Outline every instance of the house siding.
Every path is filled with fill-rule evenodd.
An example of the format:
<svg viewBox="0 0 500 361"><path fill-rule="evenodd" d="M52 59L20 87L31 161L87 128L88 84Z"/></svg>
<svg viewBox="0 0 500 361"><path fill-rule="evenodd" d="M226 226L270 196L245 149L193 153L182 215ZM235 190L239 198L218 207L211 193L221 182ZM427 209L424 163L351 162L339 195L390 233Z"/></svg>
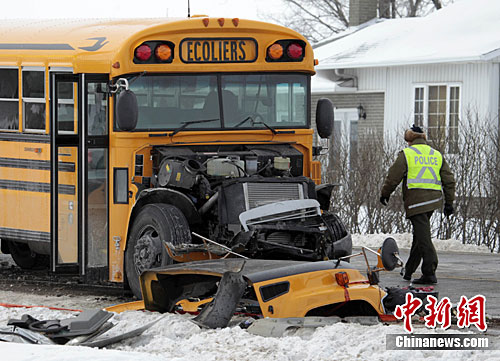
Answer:
<svg viewBox="0 0 500 361"><path fill-rule="evenodd" d="M315 118L317 101L321 98L329 98L333 103L335 108L357 108L361 103L367 115L365 119L360 119L358 125L359 136L361 137L370 135L376 133L383 133L384 129L384 92L372 93L368 92L366 93L326 94L312 94L312 100L311 111L312 127L316 130Z"/></svg>
<svg viewBox="0 0 500 361"><path fill-rule="evenodd" d="M456 83L461 85L461 99L462 119L464 119L467 109L477 113L481 119L497 119L499 110L499 63L472 63L468 64L439 64L356 69L349 72L358 77L358 93L385 90L384 131L398 131L413 123L413 109L414 85L421 84Z"/></svg>

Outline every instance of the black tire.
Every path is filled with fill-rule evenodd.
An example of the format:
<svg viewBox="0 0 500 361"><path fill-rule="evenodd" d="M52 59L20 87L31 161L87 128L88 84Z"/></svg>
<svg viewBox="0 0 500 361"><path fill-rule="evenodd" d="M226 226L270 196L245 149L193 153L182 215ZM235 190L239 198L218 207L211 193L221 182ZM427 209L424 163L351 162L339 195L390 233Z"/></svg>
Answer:
<svg viewBox="0 0 500 361"><path fill-rule="evenodd" d="M23 269L43 269L48 267L50 260L49 256L36 253L32 251L26 243L17 242L9 241L8 244L11 256L16 264Z"/></svg>
<svg viewBox="0 0 500 361"><path fill-rule="evenodd" d="M338 216L338 215L328 212L323 212L323 219L325 223L329 230L331 246L328 256L331 259L337 259L340 257L348 256L350 253L346 250L336 249L335 243L348 235L347 229L344 224ZM350 258L345 261L350 262Z"/></svg>
<svg viewBox="0 0 500 361"><path fill-rule="evenodd" d="M330 231L332 238L332 242L335 242L345 237L348 233L346 228L344 224L341 220L336 214L328 212L324 212L323 217L327 226L330 230Z"/></svg>
<svg viewBox="0 0 500 361"><path fill-rule="evenodd" d="M172 205L160 203L145 205L135 219L129 235L125 255L125 270L129 286L136 297L140 299L142 298L139 279L140 274L145 270L174 263L168 255L162 243L162 240L174 244L191 243L191 236L188 222L182 212L176 207Z"/></svg>

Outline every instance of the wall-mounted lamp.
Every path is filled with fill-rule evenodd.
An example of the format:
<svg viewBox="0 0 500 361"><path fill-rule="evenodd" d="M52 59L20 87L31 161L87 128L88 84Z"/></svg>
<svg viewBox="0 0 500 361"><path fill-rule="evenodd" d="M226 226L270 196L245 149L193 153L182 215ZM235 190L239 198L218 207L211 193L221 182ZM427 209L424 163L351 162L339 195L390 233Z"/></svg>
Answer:
<svg viewBox="0 0 500 361"><path fill-rule="evenodd" d="M360 118L366 119L367 114L366 113L365 109L364 108L360 103L358 107L357 106L358 115L358 119L362 119Z"/></svg>

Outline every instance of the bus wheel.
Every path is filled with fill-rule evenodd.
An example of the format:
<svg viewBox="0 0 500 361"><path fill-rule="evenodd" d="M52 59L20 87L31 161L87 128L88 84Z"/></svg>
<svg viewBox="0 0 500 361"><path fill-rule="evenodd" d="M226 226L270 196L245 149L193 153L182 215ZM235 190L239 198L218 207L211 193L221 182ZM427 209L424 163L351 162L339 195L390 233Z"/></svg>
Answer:
<svg viewBox="0 0 500 361"><path fill-rule="evenodd" d="M326 211L323 214L323 219L328 227L332 244L340 240L348 235L348 232L344 224L341 220L336 214ZM338 250L332 247L332 252L328 256L329 258L336 259L345 256L350 255L349 250L343 249ZM345 262L350 262L350 259L346 259Z"/></svg>
<svg viewBox="0 0 500 361"><path fill-rule="evenodd" d="M333 240L334 242L341 239L347 235L347 230L344 224L341 220L336 214L328 212L324 212L324 215L326 219L331 231L334 238Z"/></svg>
<svg viewBox="0 0 500 361"><path fill-rule="evenodd" d="M147 205L141 210L134 221L128 240L127 247L125 254L125 269L129 285L135 296L142 299L140 287L139 276L144 271L156 267L172 264L173 260L168 255L162 241L169 242L173 244L191 243L191 238L189 225L184 215L177 207L168 204L157 203Z"/></svg>
<svg viewBox="0 0 500 361"><path fill-rule="evenodd" d="M17 242L9 241L9 247L10 253L15 263L20 267L24 269L41 269L45 268L49 266L49 257L46 255L39 254L32 251L26 243Z"/></svg>

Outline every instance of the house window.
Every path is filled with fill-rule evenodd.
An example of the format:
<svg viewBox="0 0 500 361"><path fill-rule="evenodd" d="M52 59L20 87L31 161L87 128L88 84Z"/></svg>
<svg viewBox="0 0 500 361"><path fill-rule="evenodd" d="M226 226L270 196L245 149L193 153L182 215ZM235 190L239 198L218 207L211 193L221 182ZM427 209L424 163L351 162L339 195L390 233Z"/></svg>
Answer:
<svg viewBox="0 0 500 361"><path fill-rule="evenodd" d="M43 68L39 70L23 69L22 76L22 86L24 129L28 131L37 131L35 132L45 131L46 114L45 110L46 106L45 93L45 73Z"/></svg>
<svg viewBox="0 0 500 361"><path fill-rule="evenodd" d="M456 153L458 149L458 125L460 113L460 85L455 85L440 84L434 85L416 86L414 94L414 124L426 127L429 140L439 145L444 144L447 146L446 151L449 153Z"/></svg>
<svg viewBox="0 0 500 361"><path fill-rule="evenodd" d="M450 87L449 115L449 153L458 153L458 132L459 114L460 110L459 105L459 97L460 89L458 86Z"/></svg>
<svg viewBox="0 0 500 361"><path fill-rule="evenodd" d="M446 86L428 86L428 111L427 113L428 117L427 121L428 135L430 139L437 141L441 143L446 137L446 90L447 90Z"/></svg>
<svg viewBox="0 0 500 361"><path fill-rule="evenodd" d="M19 130L19 111L18 88L18 69L0 69L0 130Z"/></svg>
<svg viewBox="0 0 500 361"><path fill-rule="evenodd" d="M416 87L415 89L414 110L414 124L418 125L419 126L423 126L424 116L424 88L422 87Z"/></svg>

